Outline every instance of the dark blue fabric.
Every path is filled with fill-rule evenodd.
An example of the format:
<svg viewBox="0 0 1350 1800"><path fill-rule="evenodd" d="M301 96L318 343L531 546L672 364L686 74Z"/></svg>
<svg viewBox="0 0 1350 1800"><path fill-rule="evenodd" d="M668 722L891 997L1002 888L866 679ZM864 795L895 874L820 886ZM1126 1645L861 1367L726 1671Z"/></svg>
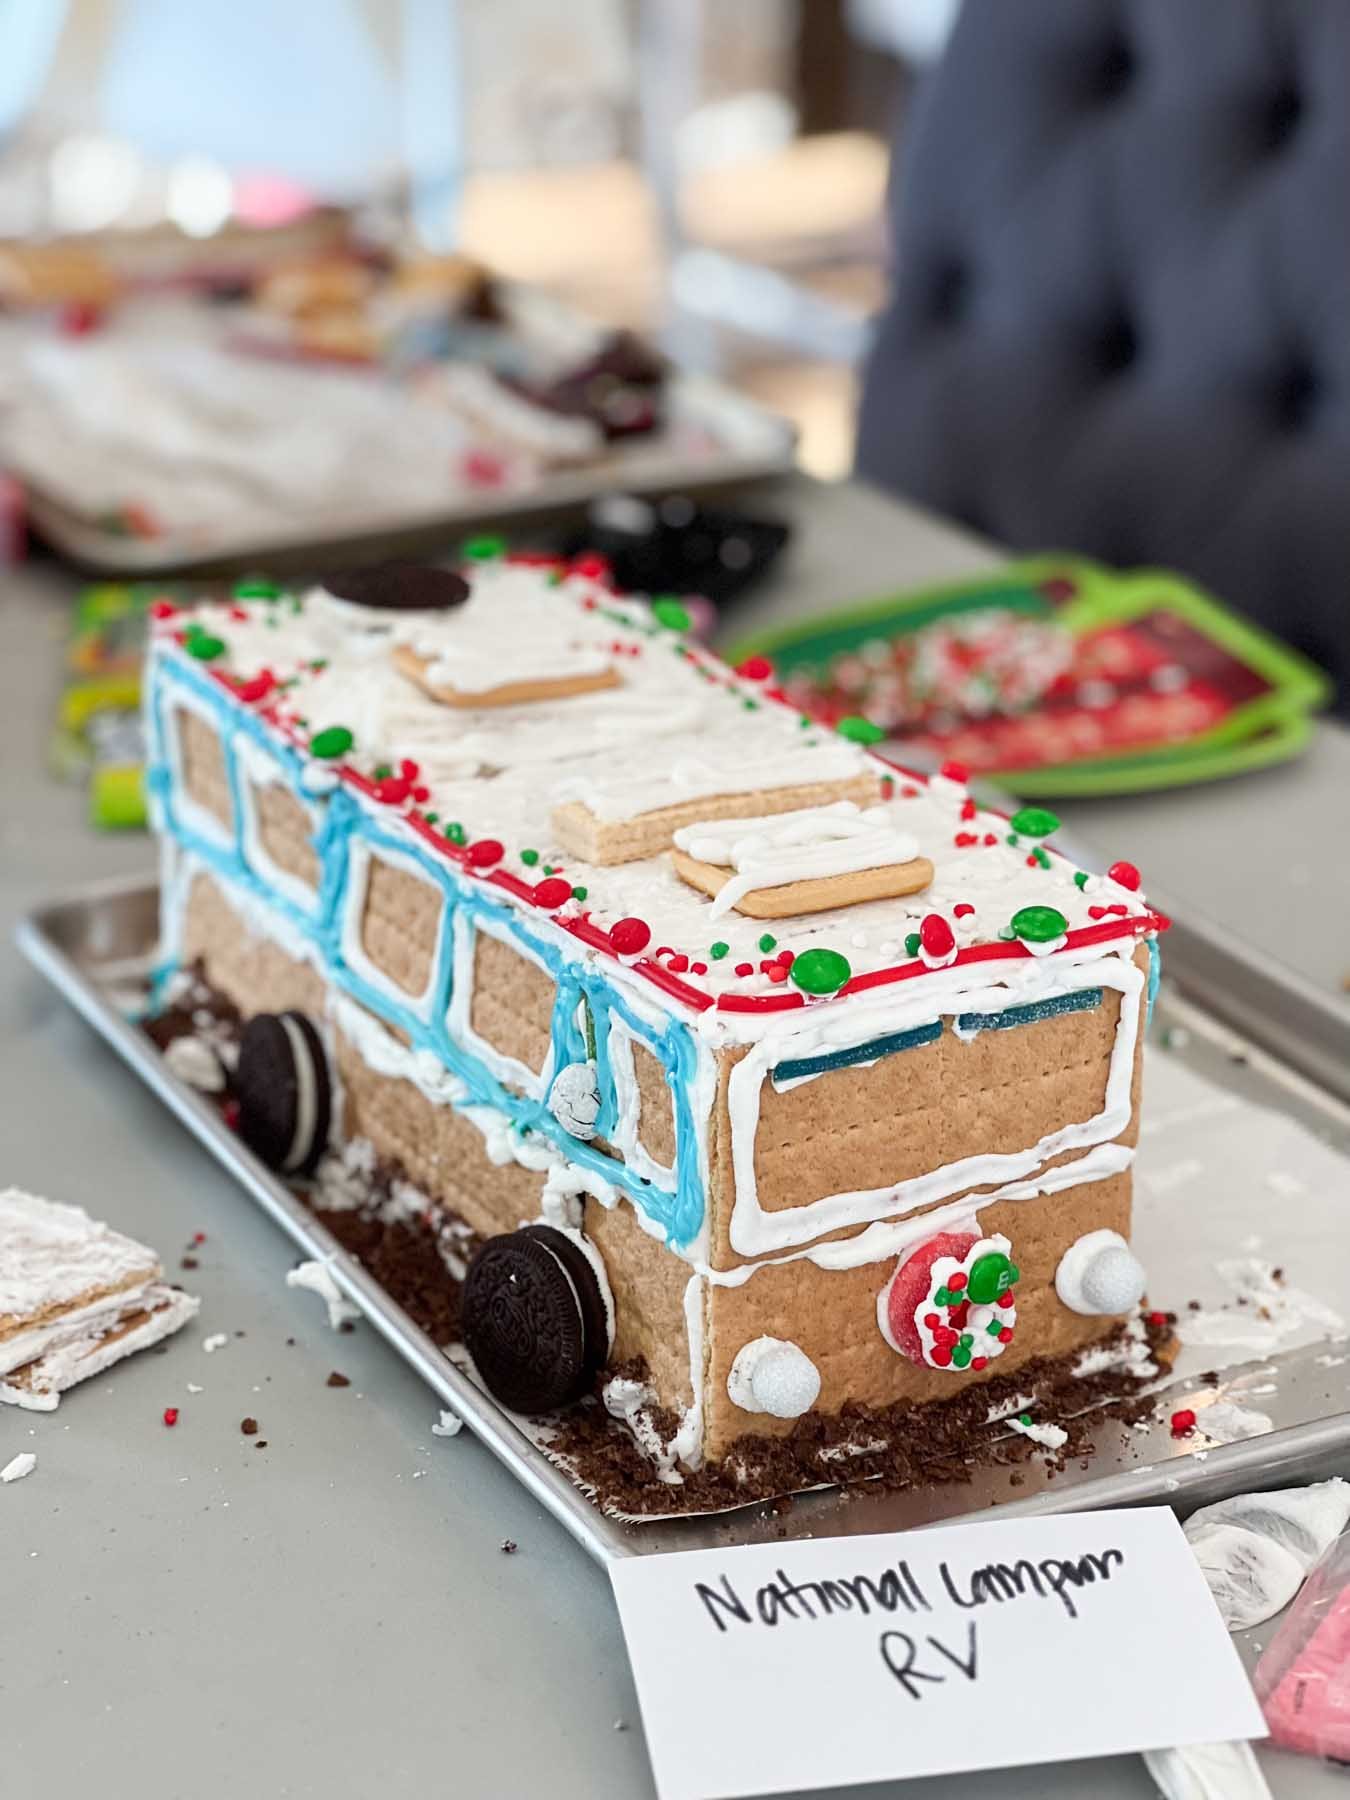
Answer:
<svg viewBox="0 0 1350 1800"><path fill-rule="evenodd" d="M859 471L1015 548L1075 549L1120 564L1162 563L1184 570L1325 664L1350 693L1350 0L966 0L944 59L919 95L893 185L896 285L866 372L858 451Z"/></svg>

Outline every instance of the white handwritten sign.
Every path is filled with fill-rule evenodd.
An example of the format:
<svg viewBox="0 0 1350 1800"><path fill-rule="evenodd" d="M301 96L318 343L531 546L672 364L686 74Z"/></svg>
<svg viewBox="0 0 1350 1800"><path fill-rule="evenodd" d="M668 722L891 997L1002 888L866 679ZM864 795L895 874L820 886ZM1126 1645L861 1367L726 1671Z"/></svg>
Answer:
<svg viewBox="0 0 1350 1800"><path fill-rule="evenodd" d="M1077 1758L1198 1742L1264 1736L1265 1726L1234 1649L1173 1513L1158 1508L998 1521L905 1533L632 1557L612 1571L661 1800L706 1800Z"/></svg>

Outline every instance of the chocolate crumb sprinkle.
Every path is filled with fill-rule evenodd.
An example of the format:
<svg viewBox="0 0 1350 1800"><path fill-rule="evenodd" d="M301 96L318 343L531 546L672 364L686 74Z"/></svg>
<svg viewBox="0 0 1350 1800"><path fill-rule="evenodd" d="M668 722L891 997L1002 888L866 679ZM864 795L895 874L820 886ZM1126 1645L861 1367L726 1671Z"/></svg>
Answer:
<svg viewBox="0 0 1350 1800"><path fill-rule="evenodd" d="M259 1428L257 1420L252 1417L246 1417L241 1421L240 1428L241 1432L247 1436L255 1436Z"/></svg>
<svg viewBox="0 0 1350 1800"><path fill-rule="evenodd" d="M345 1388L351 1385L349 1378L340 1372L335 1370L327 1376L326 1385L331 1388Z"/></svg>

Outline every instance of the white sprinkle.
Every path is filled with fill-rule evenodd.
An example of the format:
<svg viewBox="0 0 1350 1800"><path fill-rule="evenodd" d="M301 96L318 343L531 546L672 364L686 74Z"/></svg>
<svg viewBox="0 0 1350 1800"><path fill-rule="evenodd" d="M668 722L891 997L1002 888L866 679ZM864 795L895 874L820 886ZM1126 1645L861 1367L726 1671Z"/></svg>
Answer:
<svg viewBox="0 0 1350 1800"><path fill-rule="evenodd" d="M193 1394L201 1394L205 1389L199 1384L188 1382L186 1385L188 1393Z"/></svg>
<svg viewBox="0 0 1350 1800"><path fill-rule="evenodd" d="M464 1421L461 1417L452 1411L442 1409L439 1415L439 1422L432 1425L430 1429L433 1435L445 1438L455 1437L462 1430Z"/></svg>
<svg viewBox="0 0 1350 1800"><path fill-rule="evenodd" d="M229 1341L228 1334L220 1332L207 1336L203 1341L203 1350L209 1354L227 1345Z"/></svg>
<svg viewBox="0 0 1350 1800"><path fill-rule="evenodd" d="M1001 1422L1049 1450L1058 1450L1067 1442L1068 1434L1064 1428L1048 1423L1024 1423L1019 1417L1011 1417Z"/></svg>
<svg viewBox="0 0 1350 1800"><path fill-rule="evenodd" d="M22 1452L15 1456L0 1472L0 1483L8 1484L22 1479L32 1473L37 1463L37 1456L31 1452Z"/></svg>

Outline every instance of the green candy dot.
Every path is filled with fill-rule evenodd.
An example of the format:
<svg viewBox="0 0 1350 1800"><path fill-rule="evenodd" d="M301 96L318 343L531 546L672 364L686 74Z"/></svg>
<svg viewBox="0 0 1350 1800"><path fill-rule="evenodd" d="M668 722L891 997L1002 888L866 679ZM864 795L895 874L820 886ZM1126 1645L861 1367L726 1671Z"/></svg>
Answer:
<svg viewBox="0 0 1350 1800"><path fill-rule="evenodd" d="M1069 927L1064 915L1055 908L1041 905L1032 905L1021 909L1012 916L1011 929L1018 938L1034 943L1049 943L1064 935Z"/></svg>
<svg viewBox="0 0 1350 1800"><path fill-rule="evenodd" d="M959 1347L969 1349L973 1346L973 1336L969 1333L963 1333L959 1340Z"/></svg>
<svg viewBox="0 0 1350 1800"><path fill-rule="evenodd" d="M476 561L493 560L505 554L506 542L500 536L484 535L468 539L462 547L462 554L467 560Z"/></svg>
<svg viewBox="0 0 1350 1800"><path fill-rule="evenodd" d="M1033 1422L1030 1413L1024 1412L1018 1415L1018 1422L1024 1426L1031 1426Z"/></svg>
<svg viewBox="0 0 1350 1800"><path fill-rule="evenodd" d="M971 1350L962 1342L952 1349L952 1363L958 1368L963 1369L967 1367L971 1360Z"/></svg>
<svg viewBox="0 0 1350 1800"><path fill-rule="evenodd" d="M729 952L729 945L725 942L719 941L710 945L709 954L713 960L722 960Z"/></svg>
<svg viewBox="0 0 1350 1800"><path fill-rule="evenodd" d="M971 1300L977 1304L990 1304L996 1301L1017 1282L1020 1272L1003 1253L993 1251L979 1257L971 1268L967 1291Z"/></svg>
<svg viewBox="0 0 1350 1800"><path fill-rule="evenodd" d="M918 955L921 947L921 940L918 933L909 933L905 939L905 949L908 956L913 957Z"/></svg>
<svg viewBox="0 0 1350 1800"><path fill-rule="evenodd" d="M426 822L434 825L439 820L439 814L435 811L427 811L422 815Z"/></svg>
<svg viewBox="0 0 1350 1800"><path fill-rule="evenodd" d="M1003 1328L1003 1324L1000 1319L996 1318L989 1323L986 1329L987 1334L993 1337L997 1337Z"/></svg>
<svg viewBox="0 0 1350 1800"><path fill-rule="evenodd" d="M466 836L463 826L457 822L450 822L445 829L445 835L448 841L458 846L462 846L466 840Z"/></svg>
<svg viewBox="0 0 1350 1800"><path fill-rule="evenodd" d="M775 948L777 940L772 934L765 933L758 939L758 946L761 951L767 953Z"/></svg>
<svg viewBox="0 0 1350 1800"><path fill-rule="evenodd" d="M686 606L673 597L662 597L651 600L651 609L654 616L659 623L669 629L677 631L688 631L691 622Z"/></svg>
<svg viewBox="0 0 1350 1800"><path fill-rule="evenodd" d="M941 1306L950 1306L953 1302L953 1296L948 1288L943 1284L934 1295L934 1304Z"/></svg>
<svg viewBox="0 0 1350 1800"><path fill-rule="evenodd" d="M185 640L185 648L190 655L200 660L211 661L225 653L227 647L224 641L198 628L189 632Z"/></svg>
<svg viewBox="0 0 1350 1800"><path fill-rule="evenodd" d="M579 902L585 901L588 894L587 886L582 885L572 887L572 898Z"/></svg>
<svg viewBox="0 0 1350 1800"><path fill-rule="evenodd" d="M1088 872L1080 870L1074 873L1073 880L1075 885L1080 891L1085 888L1089 877Z"/></svg>
<svg viewBox="0 0 1350 1800"><path fill-rule="evenodd" d="M553 865L545 864L542 867L542 871L545 876L552 876L555 871Z"/></svg>
<svg viewBox="0 0 1350 1800"><path fill-rule="evenodd" d="M835 992L849 980L852 968L846 958L836 951L816 947L798 954L792 962L789 972L791 979L805 993L821 995Z"/></svg>
<svg viewBox="0 0 1350 1800"><path fill-rule="evenodd" d="M280 597L282 591L278 583L262 578L249 578L238 581L233 588L233 596L238 600L259 599L275 599Z"/></svg>
<svg viewBox="0 0 1350 1800"><path fill-rule="evenodd" d="M1031 806L1022 808L1013 815L1010 821L1013 831L1023 836L1037 839L1048 837L1060 828L1060 819L1046 808Z"/></svg>
<svg viewBox="0 0 1350 1800"><path fill-rule="evenodd" d="M539 852L532 848L521 849L520 855L520 859L526 866L531 867L535 866L539 861Z"/></svg>
<svg viewBox="0 0 1350 1800"><path fill-rule="evenodd" d="M836 726L838 734L848 740L861 745L871 745L882 741L886 735L885 730L862 716L852 715L840 719Z"/></svg>
<svg viewBox="0 0 1350 1800"><path fill-rule="evenodd" d="M319 732L311 739L309 747L311 754L324 759L333 759L343 756L352 748L354 741L352 732L343 726L333 726Z"/></svg>
<svg viewBox="0 0 1350 1800"><path fill-rule="evenodd" d="M372 773L375 780L384 780L390 778L394 772L389 764L381 764L376 766Z"/></svg>

